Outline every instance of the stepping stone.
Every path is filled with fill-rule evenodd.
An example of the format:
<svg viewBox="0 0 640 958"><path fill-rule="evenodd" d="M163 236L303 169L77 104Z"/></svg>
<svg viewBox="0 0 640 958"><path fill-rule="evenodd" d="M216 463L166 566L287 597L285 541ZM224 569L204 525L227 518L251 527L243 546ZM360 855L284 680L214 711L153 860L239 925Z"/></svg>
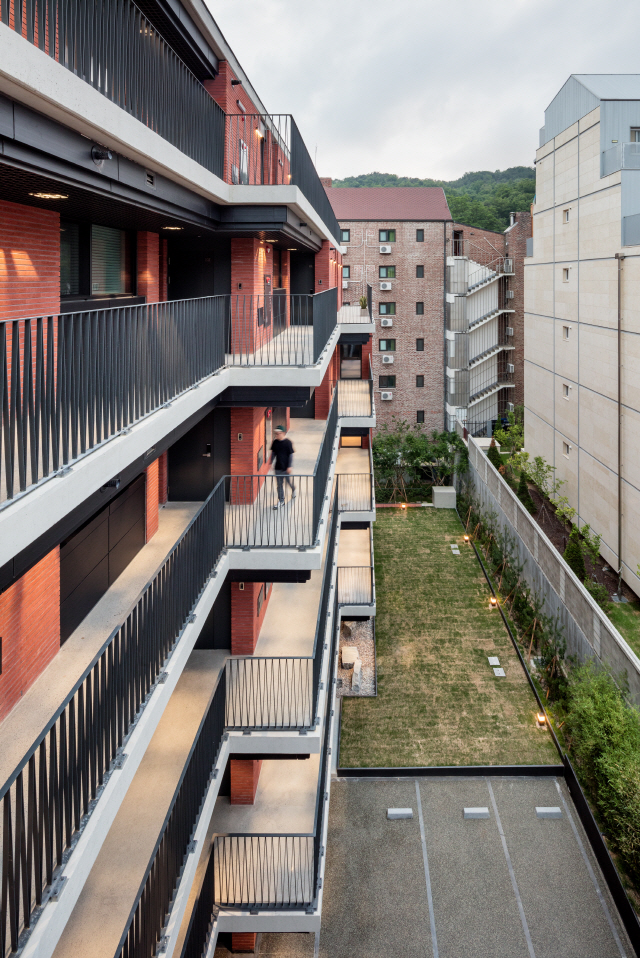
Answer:
<svg viewBox="0 0 640 958"><path fill-rule="evenodd" d="M536 814L539 819L558 819L562 818L562 812L560 807L536 807Z"/></svg>
<svg viewBox="0 0 640 958"><path fill-rule="evenodd" d="M488 807L467 807L469 808L464 808L463 817L465 819L489 819L490 816Z"/></svg>
<svg viewBox="0 0 640 958"><path fill-rule="evenodd" d="M359 655L357 647L344 646L341 653L342 659L342 667L346 669L353 668L355 664L359 659Z"/></svg>
<svg viewBox="0 0 640 958"><path fill-rule="evenodd" d="M352 679L352 690L358 692L361 690L362 668L362 661L358 658L354 664L353 668Z"/></svg>
<svg viewBox="0 0 640 958"><path fill-rule="evenodd" d="M390 820L413 819L413 810L410 808L388 808L387 813L387 819Z"/></svg>
<svg viewBox="0 0 640 958"><path fill-rule="evenodd" d="M493 668L494 675L497 677L505 677L505 672L503 668Z"/></svg>
<svg viewBox="0 0 640 958"><path fill-rule="evenodd" d="M500 665L499 658L494 656L488 657L489 666L495 666L499 667Z"/></svg>

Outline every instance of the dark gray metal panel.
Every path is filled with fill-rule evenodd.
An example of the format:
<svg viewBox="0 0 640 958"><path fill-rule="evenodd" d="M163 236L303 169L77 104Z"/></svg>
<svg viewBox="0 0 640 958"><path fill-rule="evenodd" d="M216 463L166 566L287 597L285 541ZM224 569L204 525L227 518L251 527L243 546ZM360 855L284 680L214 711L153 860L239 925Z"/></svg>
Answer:
<svg viewBox="0 0 640 958"><path fill-rule="evenodd" d="M313 389L309 387L230 387L221 394L219 402L220 407L229 406L259 406L270 407L275 405L280 406L300 406L307 402L313 393Z"/></svg>
<svg viewBox="0 0 640 958"><path fill-rule="evenodd" d="M599 98L572 75L551 102L545 112L545 136L547 142L597 107L600 102Z"/></svg>
<svg viewBox="0 0 640 958"><path fill-rule="evenodd" d="M205 622L202 627L195 645L195 649L231 649L231 581L228 576L221 588L219 593Z"/></svg>
<svg viewBox="0 0 640 958"><path fill-rule="evenodd" d="M618 144L629 143L631 139L630 133L631 127L640 128L640 100L627 100L625 101L606 101L601 104L600 119L601 151L606 151L614 146L613 141L617 140Z"/></svg>
<svg viewBox="0 0 640 958"><path fill-rule="evenodd" d="M15 103L14 108L15 139L36 149L89 170L96 175L117 179L118 161L114 153L112 160L105 160L99 168L91 157L91 150L94 143L89 139L34 111Z"/></svg>
<svg viewBox="0 0 640 958"><path fill-rule="evenodd" d="M0 96L0 136L11 138L14 137L13 102L5 97Z"/></svg>
<svg viewBox="0 0 640 958"><path fill-rule="evenodd" d="M348 334L342 333L339 339L339 344L358 344L362 345L368 343L370 338L369 334L359 333L356 334L352 333Z"/></svg>
<svg viewBox="0 0 640 958"><path fill-rule="evenodd" d="M121 183L130 186L151 198L155 197L208 218L215 218L217 213L217 207L206 199L159 174L154 174L154 187L150 187L147 183L147 169L118 154L117 159L118 163L117 174L113 177Z"/></svg>

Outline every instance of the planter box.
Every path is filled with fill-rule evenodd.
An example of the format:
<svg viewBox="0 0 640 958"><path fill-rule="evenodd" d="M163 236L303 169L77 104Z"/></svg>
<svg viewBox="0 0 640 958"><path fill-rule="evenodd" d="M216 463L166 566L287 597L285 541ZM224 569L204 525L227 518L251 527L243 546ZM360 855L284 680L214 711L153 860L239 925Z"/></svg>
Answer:
<svg viewBox="0 0 640 958"><path fill-rule="evenodd" d="M454 486L433 486L432 490L433 504L434 508L443 508L456 509L456 491Z"/></svg>

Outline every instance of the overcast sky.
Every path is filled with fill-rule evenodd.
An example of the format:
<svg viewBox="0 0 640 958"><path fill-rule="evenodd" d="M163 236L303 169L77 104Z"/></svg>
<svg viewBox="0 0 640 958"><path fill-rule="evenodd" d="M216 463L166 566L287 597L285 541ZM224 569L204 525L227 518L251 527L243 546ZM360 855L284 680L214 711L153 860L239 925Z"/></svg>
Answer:
<svg viewBox="0 0 640 958"><path fill-rule="evenodd" d="M639 45L640 5L634 0L518 0L316 0L206 0L219 26L269 112L293 113L313 159L317 145L317 172L335 178L375 171L452 180L470 170L497 169L532 163L546 106L571 73L640 73Z"/></svg>

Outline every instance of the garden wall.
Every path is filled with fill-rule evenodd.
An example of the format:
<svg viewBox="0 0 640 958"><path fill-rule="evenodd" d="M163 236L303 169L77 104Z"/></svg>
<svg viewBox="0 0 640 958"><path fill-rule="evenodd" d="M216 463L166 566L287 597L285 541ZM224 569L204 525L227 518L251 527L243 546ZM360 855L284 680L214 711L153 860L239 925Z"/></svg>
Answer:
<svg viewBox="0 0 640 958"><path fill-rule="evenodd" d="M523 567L523 576L529 587L543 601L546 614L558 618L563 627L567 645L567 655L574 655L580 663L595 656L611 668L615 676L626 671L631 699L635 705L640 706L640 660L635 654L560 555L477 444L473 437L469 437L469 483L482 511L495 513L501 530L510 532L515 538L519 562Z"/></svg>

